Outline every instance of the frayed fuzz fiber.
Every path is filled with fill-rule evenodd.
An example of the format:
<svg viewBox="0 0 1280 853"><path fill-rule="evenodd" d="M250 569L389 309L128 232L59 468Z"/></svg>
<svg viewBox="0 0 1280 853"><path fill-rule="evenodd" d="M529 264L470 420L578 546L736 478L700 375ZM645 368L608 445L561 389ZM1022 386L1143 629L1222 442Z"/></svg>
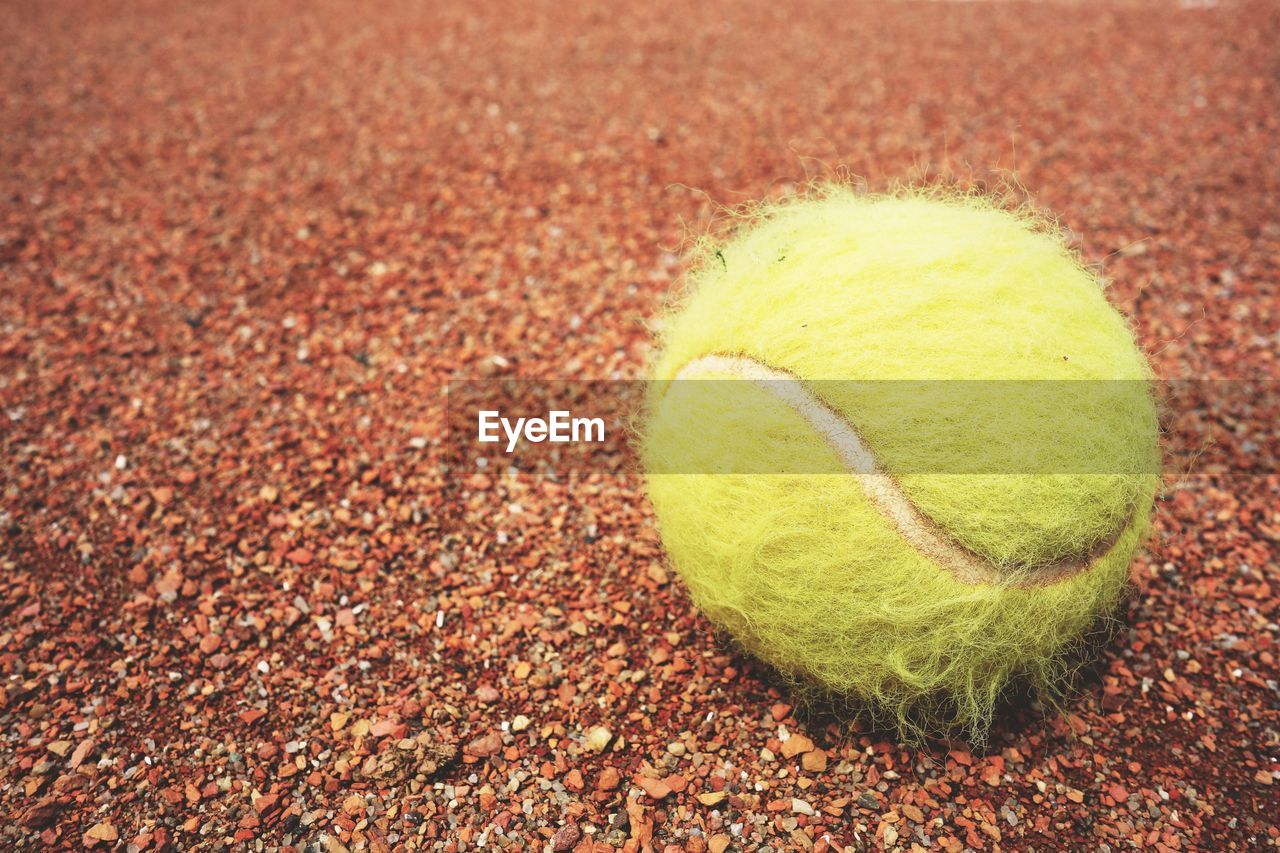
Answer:
<svg viewBox="0 0 1280 853"><path fill-rule="evenodd" d="M1127 583L1128 565L1146 532L1158 478L1157 422L1148 367L1125 321L1107 302L1100 283L1040 220L972 196L866 196L835 186L809 198L762 210L723 245L707 247L689 277L689 295L665 324L640 441L649 492L666 550L699 607L744 647L786 675L866 706L906 737L961 733L981 740L999 699L1017 681L1051 697L1062 690L1083 637L1114 610ZM1027 385L1034 396L996 420L984 395L911 398L895 382L844 385L823 380L1063 380ZM684 379L748 379L772 371L803 380L810 403L781 400L764 384L727 394L682 392ZM1034 451L1036 472L950 473L955 458L982 461L1012 445ZM822 411L848 425L874 460L876 473L857 472L821 423ZM1070 380L1119 380L1113 397L1073 393ZM758 460L758 469L817 473L742 473Z"/></svg>

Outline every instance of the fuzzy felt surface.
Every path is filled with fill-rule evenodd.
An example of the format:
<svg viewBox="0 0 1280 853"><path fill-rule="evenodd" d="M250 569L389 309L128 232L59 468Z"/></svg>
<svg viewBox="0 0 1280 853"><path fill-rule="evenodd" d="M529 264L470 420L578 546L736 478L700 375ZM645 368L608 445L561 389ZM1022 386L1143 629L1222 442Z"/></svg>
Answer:
<svg viewBox="0 0 1280 853"><path fill-rule="evenodd" d="M1080 638L1115 606L1126 584L1128 564L1146 529L1158 478L1157 422L1145 363L1123 318L1106 301L1100 283L1041 221L973 197L865 196L833 187L818 196L766 210L721 247L709 246L690 277L691 293L666 324L641 443L649 490L667 551L700 607L744 646L787 675L863 701L907 734L964 730L980 738L1000 694L1018 678L1051 692L1062 686ZM807 418L760 387L715 393L716 383L668 382L712 354L744 358L804 380L809 393L853 427L917 515L948 541L990 569L988 582L968 583L905 537ZM1051 568L1079 566L1059 578ZM695 378L722 379L709 369Z"/></svg>

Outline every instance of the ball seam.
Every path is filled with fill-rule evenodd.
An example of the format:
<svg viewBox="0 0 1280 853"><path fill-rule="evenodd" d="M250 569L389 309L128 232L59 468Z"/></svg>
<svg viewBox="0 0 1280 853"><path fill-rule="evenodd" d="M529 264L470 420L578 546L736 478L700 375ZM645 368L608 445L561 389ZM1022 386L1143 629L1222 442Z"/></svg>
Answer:
<svg viewBox="0 0 1280 853"><path fill-rule="evenodd" d="M992 563L953 538L914 504L893 475L884 469L854 424L815 394L801 377L742 354L712 353L687 362L674 376L674 381L686 380L697 374L717 373L752 382L792 409L824 439L859 482L868 500L904 540L925 556L951 573L956 580L967 585L999 584L1020 588L1033 588L1059 583L1086 571L1112 549L1132 523L1135 508L1130 506L1124 523L1078 558L1065 558L1036 566L1013 577L1003 574Z"/></svg>

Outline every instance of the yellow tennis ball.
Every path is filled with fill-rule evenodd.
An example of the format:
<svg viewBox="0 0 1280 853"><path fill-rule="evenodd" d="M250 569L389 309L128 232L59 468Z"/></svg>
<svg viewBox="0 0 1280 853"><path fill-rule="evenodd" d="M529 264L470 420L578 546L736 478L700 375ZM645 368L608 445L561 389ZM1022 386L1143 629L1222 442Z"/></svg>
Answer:
<svg viewBox="0 0 1280 853"><path fill-rule="evenodd" d="M1041 221L971 196L867 196L832 187L814 197L766 209L721 246L708 248L690 274L691 294L665 324L639 443L649 493L670 559L704 612L748 650L792 678L858 700L907 736L961 730L981 739L1000 695L1019 679L1052 694L1061 688L1083 635L1114 609L1126 584L1130 560L1145 534L1158 481L1157 421L1148 366L1122 316L1107 303L1101 284Z"/></svg>

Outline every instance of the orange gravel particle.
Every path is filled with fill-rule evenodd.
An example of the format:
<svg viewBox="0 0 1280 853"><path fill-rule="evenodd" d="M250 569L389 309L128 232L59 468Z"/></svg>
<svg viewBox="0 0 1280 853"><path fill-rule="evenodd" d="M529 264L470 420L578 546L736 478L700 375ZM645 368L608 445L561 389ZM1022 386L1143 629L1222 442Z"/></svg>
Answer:
<svg viewBox="0 0 1280 853"><path fill-rule="evenodd" d="M655 800L662 800L669 796L672 792L671 787L664 781L640 775L634 779L635 784L639 787L651 798Z"/></svg>
<svg viewBox="0 0 1280 853"><path fill-rule="evenodd" d="M604 768L599 774L597 782L597 789L603 791L610 791L616 789L621 782L619 771L615 768L611 766Z"/></svg>
<svg viewBox="0 0 1280 853"><path fill-rule="evenodd" d="M805 736L797 734L793 734L782 744L781 753L785 758L790 759L798 755L814 751L814 745L812 740Z"/></svg>

